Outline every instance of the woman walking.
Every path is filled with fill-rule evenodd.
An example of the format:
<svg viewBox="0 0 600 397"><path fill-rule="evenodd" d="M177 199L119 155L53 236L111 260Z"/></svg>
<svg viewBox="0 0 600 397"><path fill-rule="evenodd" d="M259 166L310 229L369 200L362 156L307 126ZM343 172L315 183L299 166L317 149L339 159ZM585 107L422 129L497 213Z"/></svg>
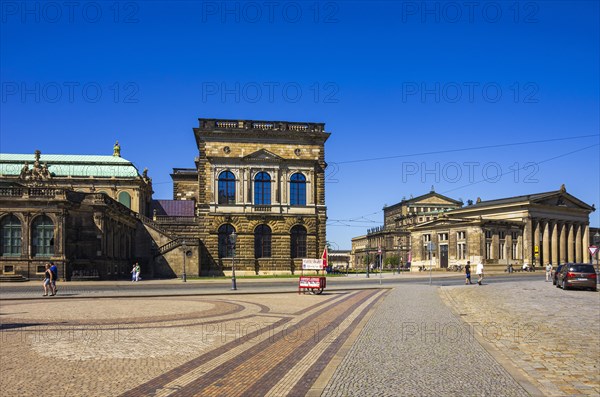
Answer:
<svg viewBox="0 0 600 397"><path fill-rule="evenodd" d="M43 296L48 296L48 288L52 292L52 285L53 275L50 269L50 265L47 263L45 266L44 279L43 284L44 292ZM51 292L51 297L55 294Z"/></svg>

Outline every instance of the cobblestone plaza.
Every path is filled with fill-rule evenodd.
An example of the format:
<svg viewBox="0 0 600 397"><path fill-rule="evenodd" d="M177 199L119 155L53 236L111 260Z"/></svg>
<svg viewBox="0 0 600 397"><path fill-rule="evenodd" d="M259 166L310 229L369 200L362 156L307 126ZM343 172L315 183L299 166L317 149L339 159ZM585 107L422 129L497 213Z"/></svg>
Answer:
<svg viewBox="0 0 600 397"><path fill-rule="evenodd" d="M544 395L548 396L595 395L600 394L600 308L597 293L582 291L562 291L540 280L494 283L493 277L483 286L448 285L441 287L419 284L416 280L387 288L365 285L368 289L326 290L323 295L299 295L295 293L228 294L218 295L154 296L114 295L99 299L84 293L43 299L33 298L7 299L6 288L0 289L0 352L0 388L2 395L95 396L510 396ZM564 305L578 310L555 310Z"/></svg>

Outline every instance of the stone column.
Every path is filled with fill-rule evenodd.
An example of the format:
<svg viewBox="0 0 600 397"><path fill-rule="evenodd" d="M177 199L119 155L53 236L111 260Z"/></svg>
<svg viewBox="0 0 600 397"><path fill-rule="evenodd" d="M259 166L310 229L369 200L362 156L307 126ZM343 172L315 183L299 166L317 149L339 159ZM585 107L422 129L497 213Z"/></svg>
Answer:
<svg viewBox="0 0 600 397"><path fill-rule="evenodd" d="M583 240L582 231L582 226L581 224L577 224L575 239L575 246L576 262L583 262L583 257L582 244Z"/></svg>
<svg viewBox="0 0 600 397"><path fill-rule="evenodd" d="M569 223L568 228L567 249L567 262L575 262L574 241L574 225Z"/></svg>
<svg viewBox="0 0 600 397"><path fill-rule="evenodd" d="M559 241L558 230L558 222L554 221L552 226L551 241L552 253L550 262L555 266L558 264L559 260L558 245Z"/></svg>
<svg viewBox="0 0 600 397"><path fill-rule="evenodd" d="M532 263L532 255L533 251L532 244L532 219L526 219L524 223L523 233L522 238L522 253L521 258L525 262Z"/></svg>
<svg viewBox="0 0 600 397"><path fill-rule="evenodd" d="M30 237L32 233L31 226L31 219L32 217L30 212L23 213L23 225L21 235L21 258L31 259L31 242ZM30 274L27 275L30 277Z"/></svg>
<svg viewBox="0 0 600 397"><path fill-rule="evenodd" d="M545 221L543 232L542 252L540 258L539 264L543 267L547 263L551 261L550 248L550 221Z"/></svg>
<svg viewBox="0 0 600 397"><path fill-rule="evenodd" d="M278 169L273 171L274 177L274 183L273 183L275 190L272 194L272 204L276 205L280 205L282 201L281 198L281 187L282 181L281 174Z"/></svg>
<svg viewBox="0 0 600 397"><path fill-rule="evenodd" d="M540 234L541 228L540 221L538 220L533 220L534 224L533 235L534 246L533 249L532 258L533 258L531 263L536 263L536 265L539 261L539 254L540 256L542 250L540 246ZM535 253L535 247L538 247L538 257L536 260Z"/></svg>
<svg viewBox="0 0 600 397"><path fill-rule="evenodd" d="M588 248L590 244L589 231L589 225L583 225L584 230L583 231L583 242L582 240L583 248L583 261L587 263L588 261L593 264L593 258L590 256Z"/></svg>
<svg viewBox="0 0 600 397"><path fill-rule="evenodd" d="M559 263L562 264L567 262L567 241L568 229L568 225L564 223L561 223L560 228L560 232L559 259Z"/></svg>

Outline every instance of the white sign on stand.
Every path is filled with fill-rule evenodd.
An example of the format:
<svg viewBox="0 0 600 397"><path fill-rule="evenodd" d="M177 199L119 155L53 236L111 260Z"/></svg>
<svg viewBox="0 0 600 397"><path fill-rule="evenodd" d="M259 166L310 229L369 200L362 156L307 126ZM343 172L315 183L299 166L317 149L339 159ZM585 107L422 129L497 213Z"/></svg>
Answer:
<svg viewBox="0 0 600 397"><path fill-rule="evenodd" d="M302 269L305 270L323 270L323 259L318 259L304 258L302 264Z"/></svg>
<svg viewBox="0 0 600 397"><path fill-rule="evenodd" d="M590 247L588 248L591 256L594 256L598 249L598 247L593 245L592 246L588 246Z"/></svg>

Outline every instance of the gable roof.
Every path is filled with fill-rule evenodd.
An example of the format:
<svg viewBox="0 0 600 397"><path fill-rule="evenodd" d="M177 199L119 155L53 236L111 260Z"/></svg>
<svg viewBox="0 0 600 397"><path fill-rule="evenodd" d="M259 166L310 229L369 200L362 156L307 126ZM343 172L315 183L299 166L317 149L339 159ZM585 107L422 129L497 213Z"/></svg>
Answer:
<svg viewBox="0 0 600 397"><path fill-rule="evenodd" d="M443 195L435 192L433 190L428 193L409 199L405 199L398 203L392 205L384 208L388 210L398 206L407 205L414 203L433 197L435 197L448 202L455 205L460 206L463 204L462 202Z"/></svg>
<svg viewBox="0 0 600 397"><path fill-rule="evenodd" d="M98 155L70 155L42 154L40 157L40 163L47 163L49 172L55 177L106 177L135 178L140 177L137 168L129 161L121 157L116 156ZM28 162L30 166L35 162L35 154L22 154L0 153L0 176L19 176L24 163Z"/></svg>
<svg viewBox="0 0 600 397"><path fill-rule="evenodd" d="M553 191L524 195L514 196L505 198L481 201L469 206L454 210L451 212L459 212L464 209L478 209L492 206L516 204L519 203L536 203L540 204L549 199L556 198L558 203L559 199L571 201L581 207L590 210L594 212L595 208L580 200L574 196L566 192L564 185L561 189Z"/></svg>
<svg viewBox="0 0 600 397"><path fill-rule="evenodd" d="M152 200L152 210L156 210L158 215L192 217L195 215L195 205L194 201L188 200Z"/></svg>

